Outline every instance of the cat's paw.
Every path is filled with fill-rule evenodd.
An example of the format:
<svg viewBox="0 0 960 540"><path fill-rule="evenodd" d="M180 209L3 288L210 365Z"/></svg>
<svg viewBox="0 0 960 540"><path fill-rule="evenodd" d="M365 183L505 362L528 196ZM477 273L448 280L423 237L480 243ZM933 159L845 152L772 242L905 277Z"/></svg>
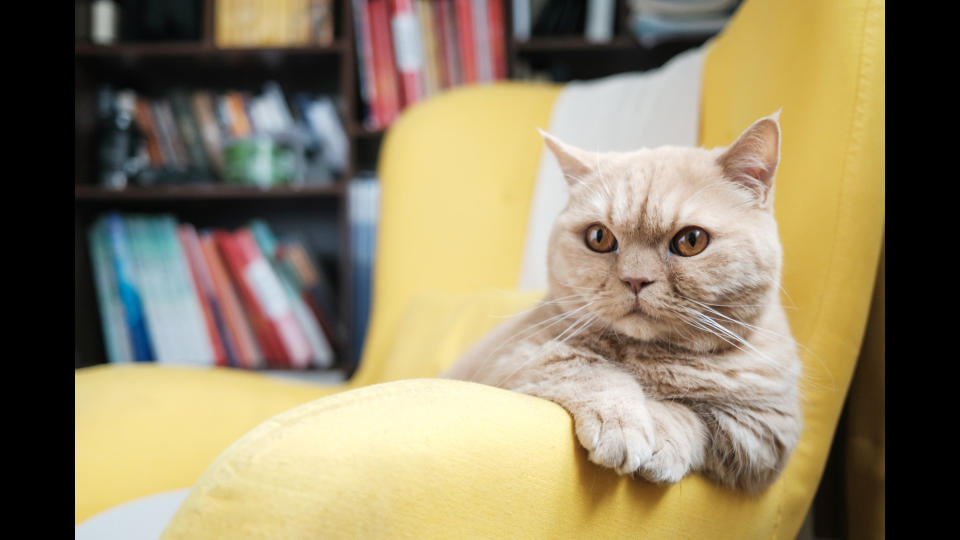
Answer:
<svg viewBox="0 0 960 540"><path fill-rule="evenodd" d="M588 459L596 464L614 469L620 474L630 474L638 470L640 466L651 459L654 447L654 431L652 421L644 408L640 406L631 409L621 408L606 410L588 409L575 416L575 427L578 438L588 453Z"/></svg>
<svg viewBox="0 0 960 540"><path fill-rule="evenodd" d="M671 484L679 482L686 474L690 472L692 463L687 454L683 452L676 441L659 437L656 446L651 453L650 457L636 470L636 474L654 483L663 484Z"/></svg>

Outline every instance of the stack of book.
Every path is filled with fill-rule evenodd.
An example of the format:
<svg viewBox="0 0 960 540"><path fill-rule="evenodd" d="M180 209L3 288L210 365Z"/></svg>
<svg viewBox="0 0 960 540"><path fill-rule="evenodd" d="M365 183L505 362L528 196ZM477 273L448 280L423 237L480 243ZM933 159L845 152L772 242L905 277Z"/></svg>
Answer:
<svg viewBox="0 0 960 540"><path fill-rule="evenodd" d="M244 47L330 45L334 40L334 11L333 0L284 0L280 2L263 2L259 0L217 0L215 4L214 17L215 43L220 47Z"/></svg>
<svg viewBox="0 0 960 540"><path fill-rule="evenodd" d="M292 96L290 107L281 87L269 81L260 95L239 91L175 90L163 95L150 97L125 91L134 95L134 120L143 135L147 167L133 179L136 183L147 184L221 180L264 187L288 183L330 181L345 170L348 157L348 142L332 97L298 93Z"/></svg>
<svg viewBox="0 0 960 540"><path fill-rule="evenodd" d="M388 126L405 107L440 91L457 85L490 82L507 78L507 65L503 0L353 0L359 80L362 100L365 107L364 124L368 129L382 129Z"/></svg>
<svg viewBox="0 0 960 540"><path fill-rule="evenodd" d="M251 369L264 368L306 369L331 367L341 347L332 291L300 242L278 242L268 225L259 219L238 230L201 230L167 215L127 215L112 213L100 216L87 232L108 362L150 362L226 366Z"/></svg>

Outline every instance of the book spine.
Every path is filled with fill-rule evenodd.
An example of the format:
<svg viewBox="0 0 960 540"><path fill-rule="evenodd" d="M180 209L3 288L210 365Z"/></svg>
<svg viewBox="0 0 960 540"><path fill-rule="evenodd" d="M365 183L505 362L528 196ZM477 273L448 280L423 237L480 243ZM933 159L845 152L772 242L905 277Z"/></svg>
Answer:
<svg viewBox="0 0 960 540"><path fill-rule="evenodd" d="M531 22L531 0L512 0L512 6L513 28L513 36L516 41L526 41L530 38Z"/></svg>
<svg viewBox="0 0 960 540"><path fill-rule="evenodd" d="M379 100L377 96L377 88L374 51L373 52L372 29L370 22L369 0L352 0L356 39L358 71L362 99L366 107L366 117L364 123L371 129L378 129L383 126Z"/></svg>
<svg viewBox="0 0 960 540"><path fill-rule="evenodd" d="M463 84L471 84L478 81L477 72L474 34L472 16L472 7L469 0L454 0L454 9L455 13L459 55Z"/></svg>
<svg viewBox="0 0 960 540"><path fill-rule="evenodd" d="M429 0L416 0L415 7L421 31L421 51L424 69L424 97L437 93L440 89L439 64L437 56L438 52L436 30L434 26L433 7L433 2Z"/></svg>
<svg viewBox="0 0 960 540"><path fill-rule="evenodd" d="M110 254L109 236L104 219L100 217L88 231L89 244L101 321L108 361L112 363L133 362L134 356L131 346L131 337L127 326L126 319Z"/></svg>
<svg viewBox="0 0 960 540"><path fill-rule="evenodd" d="M227 333L220 331L223 323L212 284L200 251L195 229L192 225L182 224L177 227L177 233L190 270L191 277L213 350L216 366L227 366L232 364L227 352Z"/></svg>
<svg viewBox="0 0 960 540"><path fill-rule="evenodd" d="M118 214L110 214L106 219L106 224L109 236L115 275L118 287L118 293L123 305L135 360L141 362L154 360L154 347L147 328L146 315L136 280L133 258L128 240L128 235L123 217Z"/></svg>
<svg viewBox="0 0 960 540"><path fill-rule="evenodd" d="M487 0L472 0L471 5L472 10L471 15L473 26L474 47L475 61L478 82L488 82L493 80L493 72L491 56L491 43L489 33Z"/></svg>
<svg viewBox="0 0 960 540"><path fill-rule="evenodd" d="M607 42L612 39L614 28L616 4L614 0L588 0L585 24L585 36L587 41L594 42Z"/></svg>
<svg viewBox="0 0 960 540"><path fill-rule="evenodd" d="M400 99L394 55L386 0L369 0L369 8L373 42L377 89L377 97L380 103L382 127L388 127L400 112Z"/></svg>
<svg viewBox="0 0 960 540"><path fill-rule="evenodd" d="M458 45L455 28L455 18L452 5L452 0L437 0L434 11L436 26L438 30L438 43L441 62L441 83L444 88L450 88L459 84L461 80L460 69L458 58Z"/></svg>
<svg viewBox="0 0 960 540"><path fill-rule="evenodd" d="M291 368L308 368L312 353L310 345L297 320L292 307L280 281L267 259L263 255L249 229L241 229L235 233L236 242L248 262L243 271L245 279L251 292L267 317L272 332L274 332L283 351L283 356Z"/></svg>
<svg viewBox="0 0 960 540"><path fill-rule="evenodd" d="M232 341L236 346L239 366L251 369L262 367L264 359L256 340L255 334L247 318L235 287L225 267L212 233L206 232L201 235L200 244L223 310L226 325Z"/></svg>
<svg viewBox="0 0 960 540"><path fill-rule="evenodd" d="M422 54L422 42L418 19L414 11L413 0L390 0L391 30L392 35L397 69L401 82L402 106L406 107L420 100L423 96L424 60Z"/></svg>
<svg viewBox="0 0 960 540"><path fill-rule="evenodd" d="M207 160L217 176L223 176L225 169L225 165L222 150L222 137L215 113L211 93L204 91L196 91L193 96L193 110L199 124L204 149L206 153Z"/></svg>
<svg viewBox="0 0 960 540"><path fill-rule="evenodd" d="M493 64L493 78L496 80L503 80L507 78L506 32L503 4L503 0L486 0L488 8L489 34L491 59Z"/></svg>
<svg viewBox="0 0 960 540"><path fill-rule="evenodd" d="M144 133L150 165L158 168L163 166L164 160L149 104L147 100L141 97L137 97L135 104L135 113L136 121L142 132Z"/></svg>

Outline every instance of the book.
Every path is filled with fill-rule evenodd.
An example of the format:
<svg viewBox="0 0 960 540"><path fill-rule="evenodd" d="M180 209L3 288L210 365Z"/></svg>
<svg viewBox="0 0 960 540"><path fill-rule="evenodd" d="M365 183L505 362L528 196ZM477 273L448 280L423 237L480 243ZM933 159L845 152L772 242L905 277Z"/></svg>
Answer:
<svg viewBox="0 0 960 540"><path fill-rule="evenodd" d="M487 5L488 9L487 14L489 30L489 34L490 54L492 63L493 74L493 80L503 80L507 78L506 30L503 4L503 0L487 0Z"/></svg>
<svg viewBox="0 0 960 540"><path fill-rule="evenodd" d="M296 282L283 272L277 260L276 255L278 246L276 238L267 224L261 220L253 220L248 227L261 251L276 274L286 294L294 315L312 351L312 365L327 368L332 366L334 359L334 353L316 318L307 306L298 290Z"/></svg>
<svg viewBox="0 0 960 540"><path fill-rule="evenodd" d="M154 125L153 114L149 103L145 98L138 96L135 101L135 121L143 134L146 141L149 162L152 167L161 168L165 165L166 160L159 140L156 126Z"/></svg>
<svg viewBox="0 0 960 540"><path fill-rule="evenodd" d="M390 126L400 111L401 105L400 91L397 80L397 73L390 28L387 0L368 0L367 4L369 13L375 70L375 81L377 85L376 95L379 112L379 128Z"/></svg>
<svg viewBox="0 0 960 540"><path fill-rule="evenodd" d="M364 123L369 129L378 129L382 124L382 114L377 97L377 88L371 25L369 13L369 0L352 0L355 29L359 84L361 100L365 108Z"/></svg>
<svg viewBox="0 0 960 540"><path fill-rule="evenodd" d="M88 232L90 254L101 322L108 362L113 363L133 362L135 358L132 346L131 336L127 324L111 254L110 238L105 219L101 216L93 223Z"/></svg>
<svg viewBox="0 0 960 540"><path fill-rule="evenodd" d="M475 57L476 75L477 82L489 82L493 80L493 68L491 54L491 44L489 32L487 0L471 0L471 20L473 27L473 38L474 44L473 49Z"/></svg>
<svg viewBox="0 0 960 540"><path fill-rule="evenodd" d="M176 90L170 93L169 100L172 113L185 150L185 155L190 169L199 176L207 175L210 168L205 155L202 136L199 125L193 113L190 101L185 92L181 90Z"/></svg>
<svg viewBox="0 0 960 540"><path fill-rule="evenodd" d="M531 33L531 0L512 0L512 15L514 39L519 42L528 40Z"/></svg>
<svg viewBox="0 0 960 540"><path fill-rule="evenodd" d="M459 59L459 41L457 37L455 11L453 7L453 0L436 0L434 13L438 32L438 45L440 49L441 69L441 79L443 88L449 88L461 84L462 80L462 72Z"/></svg>
<svg viewBox="0 0 960 540"><path fill-rule="evenodd" d="M154 361L155 357L153 342L146 321L146 312L141 295L138 271L131 248L126 223L119 213L111 213L106 218L106 226L109 237L115 277L129 333L134 360L139 362Z"/></svg>
<svg viewBox="0 0 960 540"><path fill-rule="evenodd" d="M300 368L307 367L312 351L297 321L282 285L258 247L249 230L242 229L234 233L218 232L215 238L245 305L247 313L269 365L276 367L289 367Z"/></svg>
<svg viewBox="0 0 960 540"><path fill-rule="evenodd" d="M415 7L421 31L421 53L424 60L424 96L429 96L438 92L442 87L440 71L440 54L433 10L434 0L416 0Z"/></svg>
<svg viewBox="0 0 960 540"><path fill-rule="evenodd" d="M219 302L223 309L226 326L230 339L236 346L239 366L250 369L263 367L264 359L235 287L226 269L211 231L203 231L200 235L200 245L214 284Z"/></svg>
<svg viewBox="0 0 960 540"><path fill-rule="evenodd" d="M195 228L189 224L182 224L177 226L177 233L189 267L194 286L202 312L213 350L216 366L235 366L239 365L237 353L226 327L226 323L209 270L206 264Z"/></svg>
<svg viewBox="0 0 960 540"><path fill-rule="evenodd" d="M470 0L454 0L453 6L455 15L459 62L461 70L461 84L471 84L477 82L478 78L476 58L472 8Z"/></svg>
<svg viewBox="0 0 960 540"><path fill-rule="evenodd" d="M334 41L334 11L332 0L309 0L308 4L309 20L309 41L314 44L324 46L331 45Z"/></svg>
<svg viewBox="0 0 960 540"><path fill-rule="evenodd" d="M421 32L418 18L414 9L413 0L390 0L390 14L391 30L397 70L401 85L401 98L402 107L406 107L422 99L424 94L423 88L425 75Z"/></svg>
<svg viewBox="0 0 960 540"><path fill-rule="evenodd" d="M151 239L155 259L160 271L159 280L168 319L170 338L174 340L176 353L171 357L171 362L179 364L214 365L215 358L210 336L206 328L198 294L193 284L188 264L177 233L177 221L173 216L164 214L149 217L146 222Z"/></svg>
<svg viewBox="0 0 960 540"><path fill-rule="evenodd" d="M614 0L588 0L585 27L585 37L587 41L600 43L604 42L608 42L612 39L614 31L616 5Z"/></svg>
<svg viewBox="0 0 960 540"><path fill-rule="evenodd" d="M376 240L376 228L379 204L379 184L374 176L362 176L351 182L348 189L348 207L351 236L351 250L350 255L353 260L354 274L352 295L354 306L353 334L352 339L355 344L352 361L356 364L360 360L367 331L372 297L372 273Z"/></svg>
<svg viewBox="0 0 960 540"><path fill-rule="evenodd" d="M222 152L223 139L216 115L213 98L209 91L194 91L192 98L192 107L199 126L203 148L211 170L217 177L222 177L225 169L224 160Z"/></svg>
<svg viewBox="0 0 960 540"><path fill-rule="evenodd" d="M334 352L343 350L342 329L338 323L340 319L336 305L336 296L325 274L314 264L302 243L298 241L282 243L277 250L277 258L281 269L297 287L307 305L313 312Z"/></svg>

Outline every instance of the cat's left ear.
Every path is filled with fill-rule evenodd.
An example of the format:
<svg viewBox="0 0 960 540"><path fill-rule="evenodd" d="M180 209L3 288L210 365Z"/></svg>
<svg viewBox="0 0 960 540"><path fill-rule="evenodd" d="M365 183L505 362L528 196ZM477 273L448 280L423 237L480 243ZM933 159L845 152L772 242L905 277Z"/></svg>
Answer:
<svg viewBox="0 0 960 540"><path fill-rule="evenodd" d="M593 169L589 163L592 155L595 159L595 155L563 142L554 136L538 128L537 130L543 138L546 145L549 148L556 158L567 183L572 185L575 181L582 181Z"/></svg>
<svg viewBox="0 0 960 540"><path fill-rule="evenodd" d="M743 132L740 136L718 159L725 175L730 180L741 183L756 192L761 205L768 206L772 203L773 186L780 155L780 126L779 122L780 110L773 114L758 120Z"/></svg>

